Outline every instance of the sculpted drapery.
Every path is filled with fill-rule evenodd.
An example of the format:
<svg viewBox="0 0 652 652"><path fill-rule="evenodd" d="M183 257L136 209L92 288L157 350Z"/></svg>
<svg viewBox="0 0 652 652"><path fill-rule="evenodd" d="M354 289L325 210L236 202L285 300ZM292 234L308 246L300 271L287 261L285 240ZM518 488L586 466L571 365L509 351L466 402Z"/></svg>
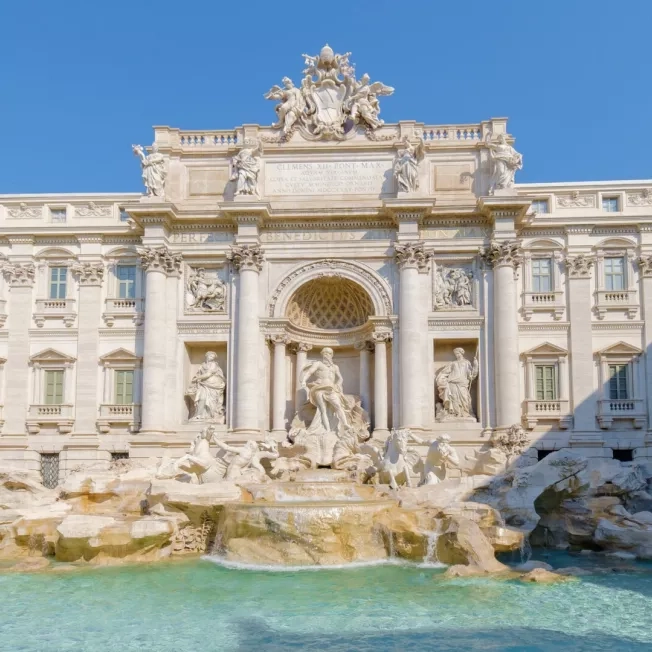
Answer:
<svg viewBox="0 0 652 652"><path fill-rule="evenodd" d="M472 399L470 390L471 384L478 374L479 369L477 355L472 364L464 358L464 351L461 347L454 349L455 361L443 367L436 376L436 383L438 395L441 402L441 407L438 416L438 420L473 418Z"/></svg>
<svg viewBox="0 0 652 652"><path fill-rule="evenodd" d="M193 405L191 421L212 421L216 423L224 423L224 403L225 379L221 368L217 361L217 356L215 352L206 352L205 360L193 378L187 390L186 395Z"/></svg>

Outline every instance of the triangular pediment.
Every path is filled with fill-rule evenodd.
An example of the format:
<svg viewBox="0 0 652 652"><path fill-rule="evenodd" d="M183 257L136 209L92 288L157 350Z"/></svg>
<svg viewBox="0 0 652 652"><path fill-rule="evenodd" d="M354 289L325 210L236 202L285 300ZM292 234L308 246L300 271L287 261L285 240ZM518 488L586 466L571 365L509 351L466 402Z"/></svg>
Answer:
<svg viewBox="0 0 652 652"><path fill-rule="evenodd" d="M565 356L568 354L567 350L557 345L547 342L545 342L523 353L522 356Z"/></svg>
<svg viewBox="0 0 652 652"><path fill-rule="evenodd" d="M48 348L30 357L30 362L34 363L57 362L66 363L73 362L77 359L52 348Z"/></svg>
<svg viewBox="0 0 652 652"><path fill-rule="evenodd" d="M643 351L637 347L622 341L620 341L598 351L596 355L605 356L631 356L640 355Z"/></svg>
<svg viewBox="0 0 652 652"><path fill-rule="evenodd" d="M119 348L100 357L100 361L105 362L123 362L127 361L132 362L137 362L142 360L132 352L127 350L123 348Z"/></svg>

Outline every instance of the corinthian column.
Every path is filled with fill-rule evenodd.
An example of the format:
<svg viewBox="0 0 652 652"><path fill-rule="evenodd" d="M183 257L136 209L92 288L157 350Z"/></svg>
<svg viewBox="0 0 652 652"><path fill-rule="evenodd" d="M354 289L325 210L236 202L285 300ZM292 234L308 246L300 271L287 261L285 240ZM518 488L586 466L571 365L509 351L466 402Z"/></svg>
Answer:
<svg viewBox="0 0 652 652"><path fill-rule="evenodd" d="M104 273L104 265L100 262L83 262L72 265L71 269L77 276L79 284L78 335L78 347L75 404L75 433L85 435L97 433L96 423L98 415L98 373L99 341L97 327L101 312L101 291ZM70 401L71 397L67 397L65 401Z"/></svg>
<svg viewBox="0 0 652 652"><path fill-rule="evenodd" d="M387 365L387 341L392 338L390 333L377 332L372 335L373 340L375 343L374 366L374 436L383 437L388 434L388 388Z"/></svg>
<svg viewBox="0 0 652 652"><path fill-rule="evenodd" d="M276 436L285 436L286 432L285 425L286 399L286 346L289 341L285 333L269 336L269 340L272 344L274 348L272 400L272 433Z"/></svg>
<svg viewBox="0 0 652 652"><path fill-rule="evenodd" d="M307 362L307 353L312 349L312 345L304 342L297 342L294 346L296 353L295 386L295 412L298 411L307 398L305 394L305 390L300 388L300 381L301 373Z"/></svg>
<svg viewBox="0 0 652 652"><path fill-rule="evenodd" d="M516 271L522 260L522 253L518 241L492 241L487 249L482 253L486 262L493 267L494 341L494 358L496 409L496 426L501 429L520 422L521 413L520 406L520 397L517 306L516 301Z"/></svg>
<svg viewBox="0 0 652 652"><path fill-rule="evenodd" d="M426 273L429 268L429 256L425 253L423 242L395 244L395 258L400 271L399 280L399 353L400 359L399 384L400 423L402 428L422 429L422 388L425 384L421 373L424 367L421 343L423 335L427 329L427 324L421 309L419 273Z"/></svg>
<svg viewBox="0 0 652 652"><path fill-rule="evenodd" d="M235 371L236 380L234 432L246 435L255 435L260 433L258 409L260 386L259 359L259 330L258 297L259 274L264 260L263 252L259 245L233 245L227 256L239 272L240 278L237 317Z"/></svg>
<svg viewBox="0 0 652 652"><path fill-rule="evenodd" d="M645 343L644 364L645 384L646 392L645 393L648 398L647 404L648 426L648 430L652 430L652 384L652 254L647 253L639 258L638 263L643 293L644 343Z"/></svg>
<svg viewBox="0 0 652 652"><path fill-rule="evenodd" d="M165 411L166 339L166 283L168 270L181 265L180 257L171 253L164 245L156 248L142 248L140 252L141 262L146 274L146 304L144 330L142 413L142 422L141 433L162 433L164 429Z"/></svg>
<svg viewBox="0 0 652 652"><path fill-rule="evenodd" d="M364 410L370 412L370 355L370 343L366 341L362 341L355 344L355 348L360 352L359 365L359 393L361 400L361 404Z"/></svg>

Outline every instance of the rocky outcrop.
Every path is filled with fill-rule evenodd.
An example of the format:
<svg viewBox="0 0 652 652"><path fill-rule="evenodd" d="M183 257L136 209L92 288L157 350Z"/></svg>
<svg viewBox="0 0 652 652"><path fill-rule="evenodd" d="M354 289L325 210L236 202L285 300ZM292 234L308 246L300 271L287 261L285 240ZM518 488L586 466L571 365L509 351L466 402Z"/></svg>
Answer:
<svg viewBox="0 0 652 652"><path fill-rule="evenodd" d="M569 574L564 575L541 568L536 568L520 576L520 580L524 582L548 584L571 581L575 579L575 577Z"/></svg>

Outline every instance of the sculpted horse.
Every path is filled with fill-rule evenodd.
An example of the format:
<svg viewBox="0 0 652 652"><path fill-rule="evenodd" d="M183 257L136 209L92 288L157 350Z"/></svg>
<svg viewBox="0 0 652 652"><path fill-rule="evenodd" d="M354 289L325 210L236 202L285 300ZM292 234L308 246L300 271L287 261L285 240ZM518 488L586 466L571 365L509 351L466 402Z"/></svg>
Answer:
<svg viewBox="0 0 652 652"><path fill-rule="evenodd" d="M385 443L383 457L380 466L380 470L388 474L390 488L394 489L398 489L398 479L404 475L405 483L408 487L413 487L411 473L416 465L420 462L420 455L415 451L409 449L408 444L412 434L409 429L392 430Z"/></svg>

